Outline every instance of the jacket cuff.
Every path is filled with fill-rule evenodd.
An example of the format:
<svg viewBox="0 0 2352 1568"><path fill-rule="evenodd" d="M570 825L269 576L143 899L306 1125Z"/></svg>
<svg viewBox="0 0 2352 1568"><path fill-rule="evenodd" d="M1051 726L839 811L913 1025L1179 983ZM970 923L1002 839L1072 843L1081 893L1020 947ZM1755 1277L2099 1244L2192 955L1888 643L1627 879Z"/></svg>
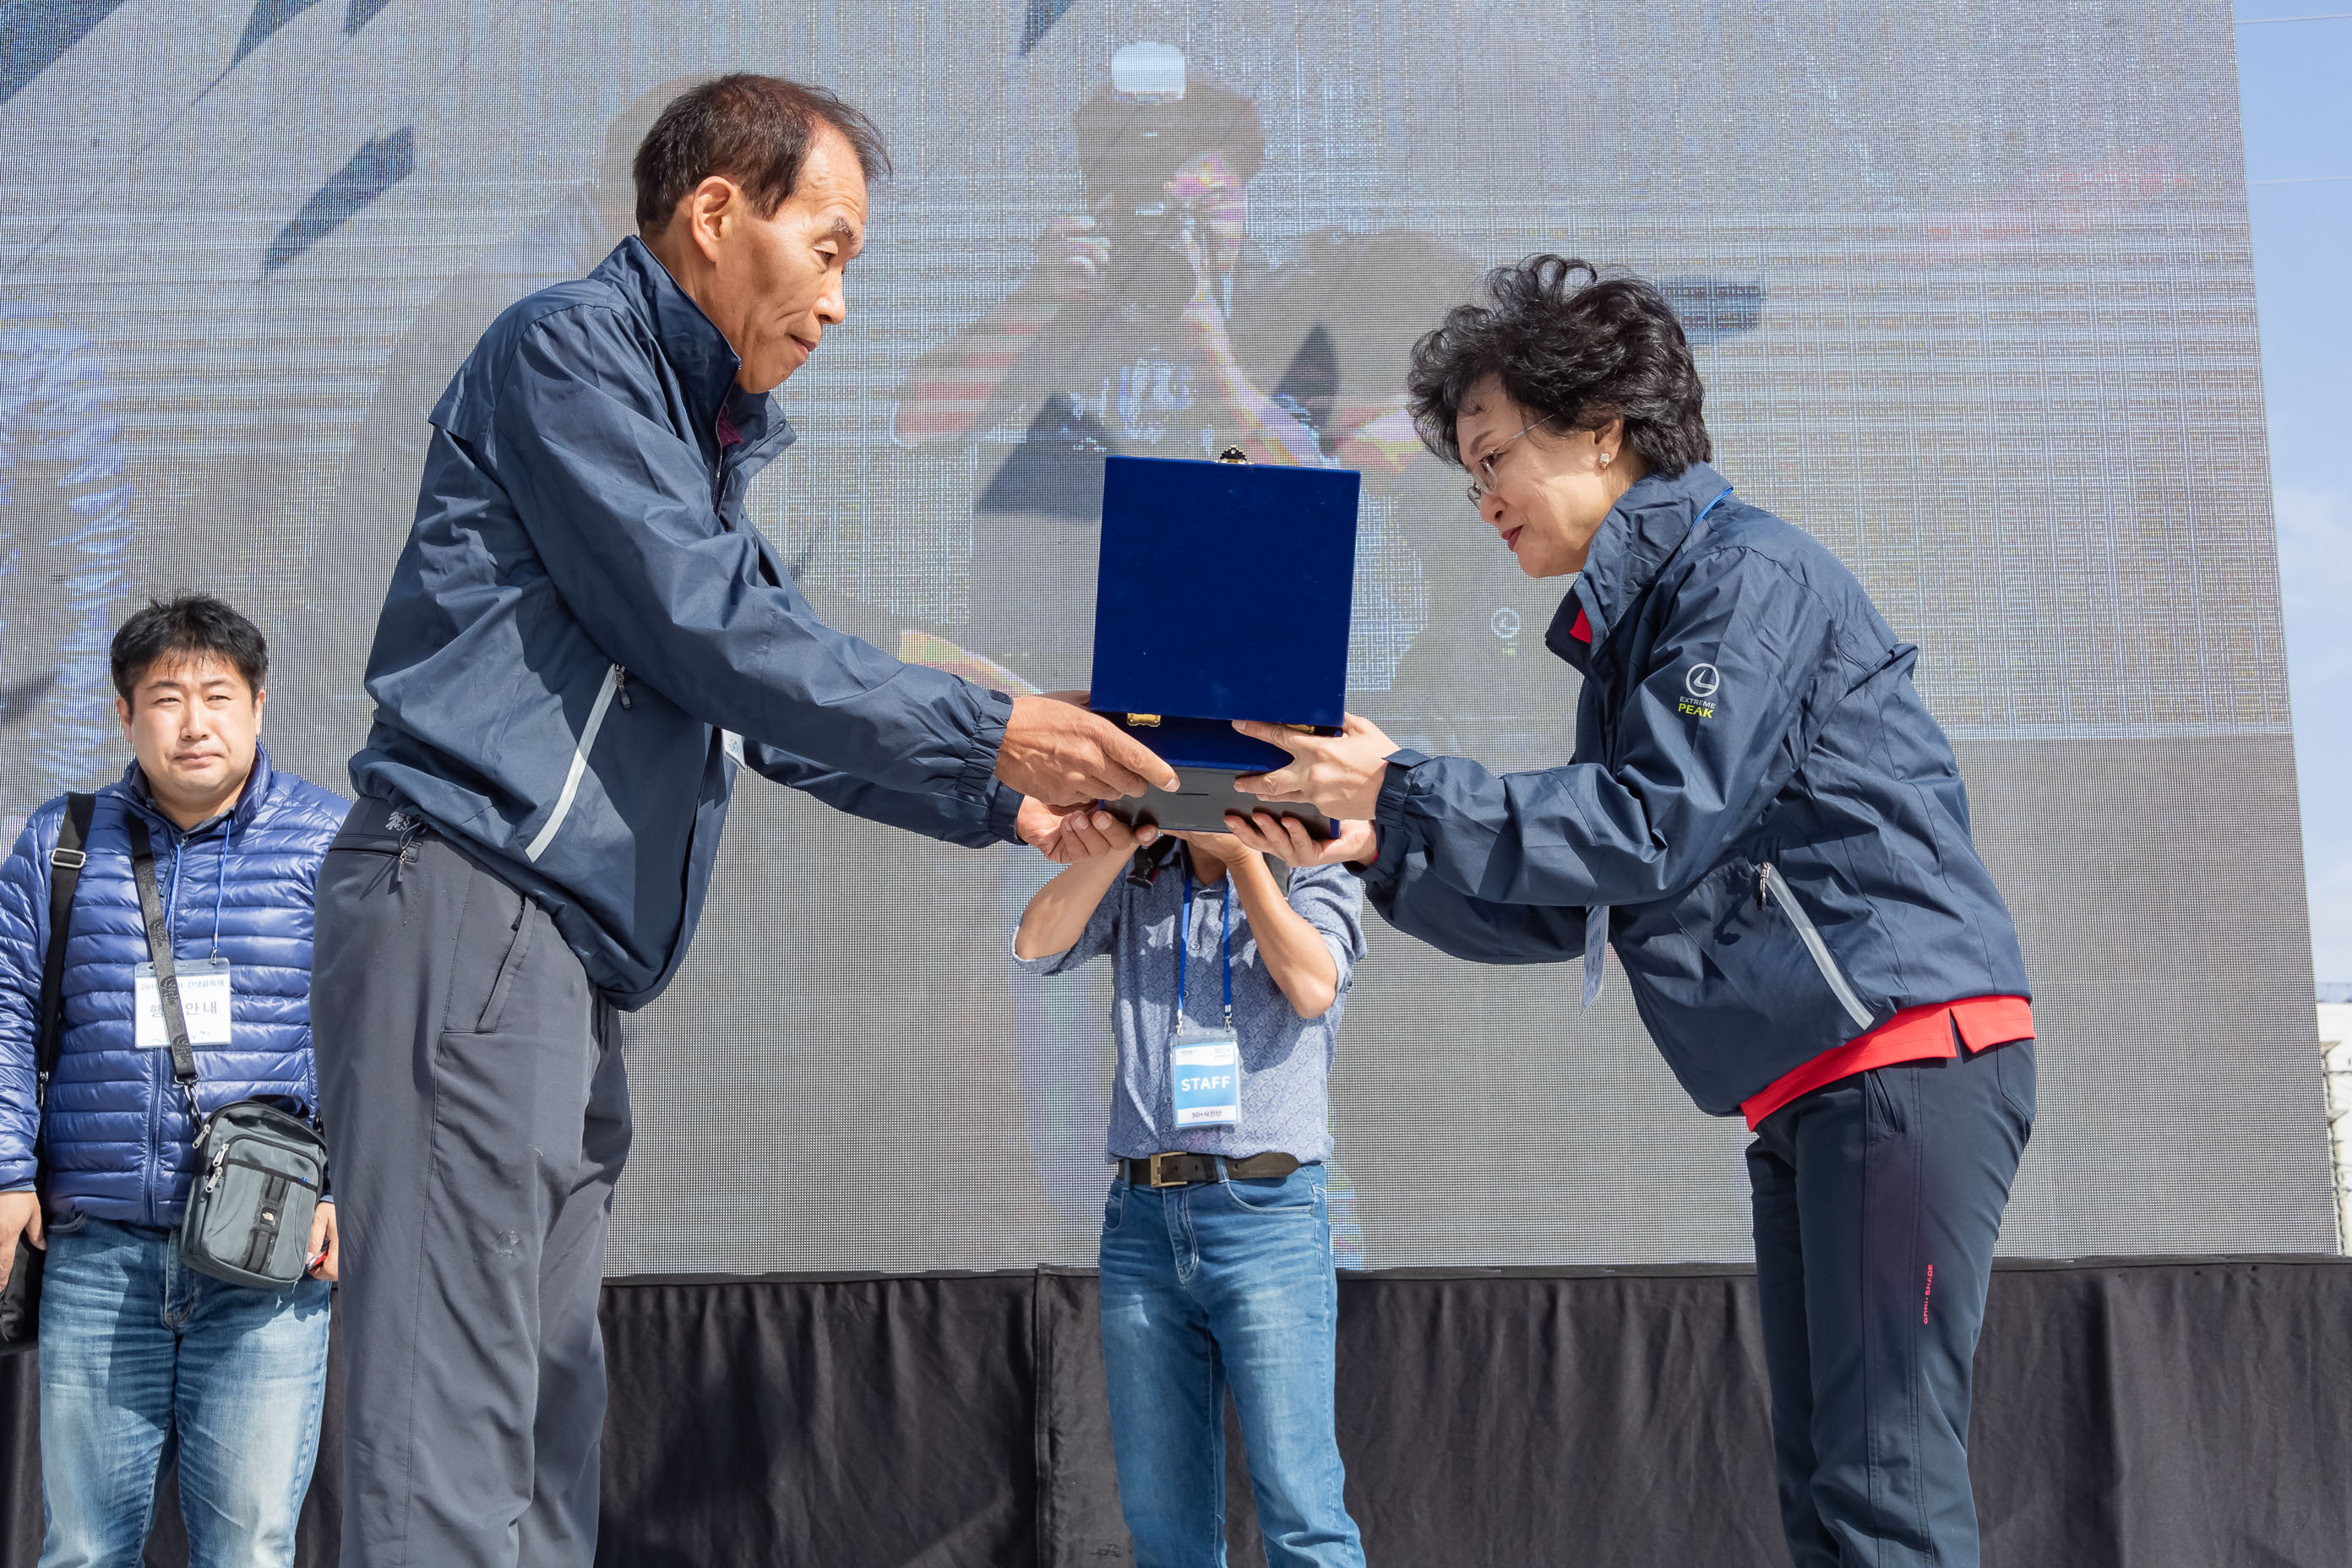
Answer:
<svg viewBox="0 0 2352 1568"><path fill-rule="evenodd" d="M974 685L968 688L975 696L976 717L973 749L953 787L954 794L974 801L986 801L1013 706L1013 699L1004 692Z"/></svg>
<svg viewBox="0 0 2352 1568"><path fill-rule="evenodd" d="M1017 815L1026 797L1020 793L998 784L993 785L994 793L990 802L987 823L988 829L1004 843L1017 844L1021 842L1017 828Z"/></svg>
<svg viewBox="0 0 2352 1568"><path fill-rule="evenodd" d="M1395 884L1400 876L1411 847L1412 833L1404 821L1411 770L1430 760L1424 753L1402 748L1388 757L1386 775L1376 804L1373 819L1376 828L1377 848L1375 860L1356 868L1370 887L1383 888Z"/></svg>

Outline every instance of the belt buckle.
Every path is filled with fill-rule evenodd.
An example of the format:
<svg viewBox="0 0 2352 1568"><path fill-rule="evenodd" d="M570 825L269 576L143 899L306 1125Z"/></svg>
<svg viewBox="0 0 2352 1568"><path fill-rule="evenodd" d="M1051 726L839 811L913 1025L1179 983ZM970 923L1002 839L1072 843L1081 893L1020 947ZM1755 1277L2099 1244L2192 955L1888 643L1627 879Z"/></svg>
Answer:
<svg viewBox="0 0 2352 1568"><path fill-rule="evenodd" d="M1149 1185L1155 1189L1192 1184L1188 1180L1177 1179L1162 1180L1162 1161L1178 1156L1157 1152L1149 1157Z"/></svg>

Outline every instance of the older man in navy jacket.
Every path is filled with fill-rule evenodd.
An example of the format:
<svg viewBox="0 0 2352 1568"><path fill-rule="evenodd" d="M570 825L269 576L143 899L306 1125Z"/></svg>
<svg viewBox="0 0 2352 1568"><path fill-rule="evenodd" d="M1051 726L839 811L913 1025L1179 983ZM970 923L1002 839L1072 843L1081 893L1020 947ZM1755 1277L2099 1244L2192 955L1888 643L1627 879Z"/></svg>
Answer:
<svg viewBox="0 0 2352 1568"><path fill-rule="evenodd" d="M192 595L139 611L117 634L110 652L120 717L137 760L95 796L68 926L59 1051L41 1126L35 1030L51 921L52 858L68 802L61 797L37 809L0 870L0 1280L16 1265L18 1244L49 1248L40 1299L40 1394L47 1564L134 1564L141 1561L164 1448L174 1447L194 1562L291 1564L297 1518L315 1459L328 1349L328 1283L335 1272L334 1205L321 1202L313 1226L314 1277L274 1292L215 1280L179 1267L173 1244L195 1170L195 1122L177 1089L169 1053L142 1046L135 1018L135 969L150 960L127 825L143 820L154 847L166 922L179 959L223 963L230 993L226 1039L197 1033L195 1108L207 1114L234 1100L268 1096L305 1115L318 1103L308 1014L314 879L348 807L338 795L273 768L257 742L268 649L254 625L218 599Z"/></svg>
<svg viewBox="0 0 2352 1568"><path fill-rule="evenodd" d="M630 1128L614 1015L657 996L686 956L736 774L743 765L861 816L970 847L1024 837L1066 854L1093 835L1091 802L1173 779L1165 763L1076 705L998 693L890 658L822 625L742 508L751 478L793 438L768 395L844 317L843 275L864 239L867 172L882 156L870 125L831 94L764 77L728 76L688 91L661 113L635 158L639 229L585 278L526 298L494 322L436 408L416 521L392 582L367 669L377 721L351 771L362 799L321 879L317 1027L350 1253L343 1557L345 1564L582 1563L593 1558L604 1382L595 1315L608 1209Z"/></svg>

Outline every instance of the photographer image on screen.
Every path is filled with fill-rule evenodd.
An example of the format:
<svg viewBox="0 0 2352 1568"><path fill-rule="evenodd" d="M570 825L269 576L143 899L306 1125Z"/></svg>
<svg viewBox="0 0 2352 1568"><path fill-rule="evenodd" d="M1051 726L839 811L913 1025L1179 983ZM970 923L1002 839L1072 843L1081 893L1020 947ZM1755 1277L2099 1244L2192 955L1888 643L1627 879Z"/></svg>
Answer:
<svg viewBox="0 0 2352 1568"><path fill-rule="evenodd" d="M331 1171L346 1219L439 1227L407 1283L444 1300L541 1256L548 1277L468 1320L486 1354L422 1352L420 1383L509 1415L437 1415L417 1452L488 1498L425 1523L510 1535L517 1560L1083 1563L1139 1551L1114 1462L1103 1249L1214 1202L1294 1207L1328 1235L1339 1512L1264 1510L1246 1468L1271 1438L1201 1426L1167 1497L1221 1476L1230 1560L1276 1562L1296 1528L1387 1561L1781 1561L1792 1530L1772 1425L1799 1421L1763 1201L1809 1152L1745 1109L1775 1084L1886 1141L1952 1111L1906 1063L1805 1084L1790 1075L1930 1005L2031 994L2032 1083L2000 1018L1947 1017L1935 1058L1991 1069L1969 1127L2030 1121L1992 1239L1923 1208L1857 1348L1982 1331L1972 1385L1923 1372L1920 1421L1966 1436L1985 1562L2322 1562L2352 1523L2333 1381L2283 1370L2352 1358L2313 1003L2272 486L2231 19L2224 10L1960 0L1946 7L1349 8L961 0L655 13L601 1L488 11L123 2L44 12L0 58L0 850L117 750L104 640L149 595L216 591L269 637L271 763L364 797L320 889L322 953L361 882L463 960L415 1020L435 1064L520 1071L529 1026L562 1027L530 1088L483 1077L479 1133L569 1195L551 1225L470 1189L445 1208L371 1199L370 1149L434 1146L403 1057L361 1084L320 1030ZM1552 408L1569 376L1455 389L1451 417L1415 421L1414 347L1507 266L1550 254L1650 288L1680 332L1710 446L1675 490L1621 410ZM1282 1176L1112 1165L1106 1125L1178 1083L1138 1007L1218 1043L1227 912L1237 987L1234 1105L1320 1059ZM735 72L825 89L869 132L688 179L713 250L646 225L640 154L666 108ZM362 1237L341 1268L337 1359L299 1560L389 1517L346 1468L396 1391ZM1144 946L1046 973L1006 947L1041 890L1113 845L1099 908L1150 915ZM2017 963L1959 995L1918 990L1937 964L1871 933L1960 869L1994 892L1947 923ZM1664 606L1709 543L1750 550L1842 607L1824 634L1744 577L1688 637ZM1867 742L1808 684L1793 730L1762 667L1803 646L1883 707ZM0 1561L39 1560L39 1447L0 1444ZM528 1381L561 1442L528 1474L465 1436L514 1428ZM1567 568L1543 520L1604 473L1630 479ZM322 963L322 1012L394 1016L349 963ZM35 1432L33 1358L0 1358L0 1424ZM1907 784L1830 837L1798 830L1885 771ZM728 290L807 269L810 288L766 321ZM1285 990L1264 952L1281 902L1307 927ZM1948 1451L1922 1526L1960 1561ZM1814 1458L1828 1475L1853 1448L1827 1400ZM1770 1082L1685 1087L1747 1050ZM1856 894L1885 835L1901 895ZM383 931L363 945L379 980L413 956ZM0 1060L0 1131L31 1100ZM806 709L757 694L807 670Z"/></svg>

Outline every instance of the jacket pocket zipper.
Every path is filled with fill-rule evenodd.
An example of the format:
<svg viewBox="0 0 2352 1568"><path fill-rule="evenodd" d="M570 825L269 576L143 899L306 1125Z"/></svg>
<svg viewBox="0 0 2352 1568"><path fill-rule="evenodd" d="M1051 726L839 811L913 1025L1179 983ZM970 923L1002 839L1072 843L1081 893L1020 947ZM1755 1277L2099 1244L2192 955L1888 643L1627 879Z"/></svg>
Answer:
<svg viewBox="0 0 2352 1568"><path fill-rule="evenodd" d="M622 695L625 709L630 706L623 690L626 672L619 663L613 663L608 669L575 748L562 791L548 821L524 848L526 858L535 863L548 848L575 801L579 785L587 769L588 757L616 693Z"/></svg>
<svg viewBox="0 0 2352 1568"><path fill-rule="evenodd" d="M1874 1025L1873 1016L1852 989L1819 932L1796 899L1781 872L1768 861L1758 866L1757 903L1759 910L1776 899L1834 995L1858 1029L1867 1030Z"/></svg>

